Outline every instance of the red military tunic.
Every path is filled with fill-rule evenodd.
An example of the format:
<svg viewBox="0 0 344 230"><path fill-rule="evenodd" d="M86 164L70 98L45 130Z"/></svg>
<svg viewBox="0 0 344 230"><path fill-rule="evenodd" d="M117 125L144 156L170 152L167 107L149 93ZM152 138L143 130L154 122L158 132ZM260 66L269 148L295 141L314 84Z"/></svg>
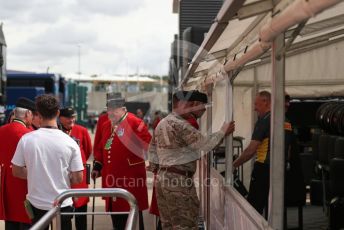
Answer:
<svg viewBox="0 0 344 230"><path fill-rule="evenodd" d="M149 213L154 214L152 215L160 216L157 202L156 193L155 185L156 181L156 172L154 172L153 189L151 202L149 210ZM195 117L191 116L187 119L187 122L194 127L194 128L199 129L199 126ZM157 123L155 127L158 125Z"/></svg>
<svg viewBox="0 0 344 230"><path fill-rule="evenodd" d="M119 123L116 129L113 128L110 120L104 123L101 130L101 134L102 138L99 146L101 146L102 150L101 154L95 154L95 160L102 163L103 167L101 171L103 188L122 188L133 194L137 200L139 205L139 210L144 210L148 208L148 202L146 180L145 162L144 155L148 147L151 137L146 126L141 119L130 113L128 113L125 119ZM129 206L127 202L121 198L117 198L116 200L111 202L111 211L129 211ZM107 150L105 148L106 144L112 133L113 135L111 149ZM106 210L109 211L110 198L105 198L106 202Z"/></svg>
<svg viewBox="0 0 344 230"><path fill-rule="evenodd" d="M75 124L72 129L70 135L71 136L79 140L79 145L80 147L82 160L84 165L85 165L90 155L91 155L92 149L91 139L87 130L85 127ZM87 197L79 197L73 199L74 202L74 206L77 208L81 207L85 205L89 202L89 198ZM79 184L74 184L70 187L73 188L88 188L88 185L86 181L87 175L86 171L86 167L85 166L83 173L83 182Z"/></svg>
<svg viewBox="0 0 344 230"><path fill-rule="evenodd" d="M0 186L0 220L19 222L26 223L31 223L31 222L26 213L24 206L24 200L26 199L26 195L28 191L27 186L27 180L17 178L12 175L12 166L11 161L15 152L17 145L19 141L22 136L30 131L23 122L15 120L12 123L5 125L0 128L0 140L2 140L0 144L0 173L1 177Z"/></svg>
<svg viewBox="0 0 344 230"><path fill-rule="evenodd" d="M103 149L101 145L100 146L100 142L102 139L102 127L104 124L105 123L109 121L109 117L108 117L107 113L103 113L99 116L97 124L96 133L94 137L93 148L93 153L95 157L96 155L101 158L102 158L102 153Z"/></svg>

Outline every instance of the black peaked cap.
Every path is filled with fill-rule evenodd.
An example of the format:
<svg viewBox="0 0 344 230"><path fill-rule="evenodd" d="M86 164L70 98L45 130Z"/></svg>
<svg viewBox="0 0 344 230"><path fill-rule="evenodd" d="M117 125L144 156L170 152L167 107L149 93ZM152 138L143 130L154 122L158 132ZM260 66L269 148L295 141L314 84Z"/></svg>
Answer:
<svg viewBox="0 0 344 230"><path fill-rule="evenodd" d="M178 91L174 93L173 97L174 97L181 101L198 101L204 103L208 103L208 99L207 95L196 90L193 90L189 91Z"/></svg>
<svg viewBox="0 0 344 230"><path fill-rule="evenodd" d="M76 110L75 112L74 108L70 107L66 107L61 109L60 110L60 115L58 116L68 117L72 117L77 115Z"/></svg>
<svg viewBox="0 0 344 230"><path fill-rule="evenodd" d="M16 102L15 106L18 107L26 109L33 111L37 111L36 110L35 102L25 97L20 97Z"/></svg>

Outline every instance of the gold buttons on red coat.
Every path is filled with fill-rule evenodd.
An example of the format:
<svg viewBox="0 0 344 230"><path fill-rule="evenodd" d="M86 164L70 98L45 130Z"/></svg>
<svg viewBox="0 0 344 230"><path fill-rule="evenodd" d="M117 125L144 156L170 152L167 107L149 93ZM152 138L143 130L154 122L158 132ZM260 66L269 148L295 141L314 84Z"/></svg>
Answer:
<svg viewBox="0 0 344 230"><path fill-rule="evenodd" d="M108 159L107 163L111 163L110 159L111 157L110 153L111 153L110 149L108 152L107 150L108 156L107 155Z"/></svg>

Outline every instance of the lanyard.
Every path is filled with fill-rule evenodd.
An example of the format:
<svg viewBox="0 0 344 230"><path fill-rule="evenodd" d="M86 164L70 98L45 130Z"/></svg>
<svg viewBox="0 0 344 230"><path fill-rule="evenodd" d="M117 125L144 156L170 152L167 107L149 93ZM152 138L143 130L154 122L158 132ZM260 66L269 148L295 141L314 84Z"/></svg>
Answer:
<svg viewBox="0 0 344 230"><path fill-rule="evenodd" d="M26 127L27 127L24 121L18 119L14 119L13 122L16 122L21 124L25 126Z"/></svg>
<svg viewBox="0 0 344 230"><path fill-rule="evenodd" d="M113 138L115 134L120 123L127 117L128 113L126 112L113 127L113 129L110 137L106 142L104 149L106 150L110 150L111 149L112 141L113 143Z"/></svg>

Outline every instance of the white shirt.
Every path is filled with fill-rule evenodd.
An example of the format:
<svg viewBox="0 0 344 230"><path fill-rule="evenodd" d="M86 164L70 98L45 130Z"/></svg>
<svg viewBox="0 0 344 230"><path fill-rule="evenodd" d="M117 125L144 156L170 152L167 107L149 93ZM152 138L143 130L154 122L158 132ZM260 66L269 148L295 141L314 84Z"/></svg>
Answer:
<svg viewBox="0 0 344 230"><path fill-rule="evenodd" d="M44 210L49 210L53 207L53 203L58 195L67 189L70 189L70 180L69 173L83 170L83 165L81 157L80 149L76 142L69 136L58 129L40 128L38 130L25 134L20 140L11 163L20 167L26 166L27 170L28 192L27 198L34 207ZM62 207L72 205L72 199L68 198L63 202Z"/></svg>

